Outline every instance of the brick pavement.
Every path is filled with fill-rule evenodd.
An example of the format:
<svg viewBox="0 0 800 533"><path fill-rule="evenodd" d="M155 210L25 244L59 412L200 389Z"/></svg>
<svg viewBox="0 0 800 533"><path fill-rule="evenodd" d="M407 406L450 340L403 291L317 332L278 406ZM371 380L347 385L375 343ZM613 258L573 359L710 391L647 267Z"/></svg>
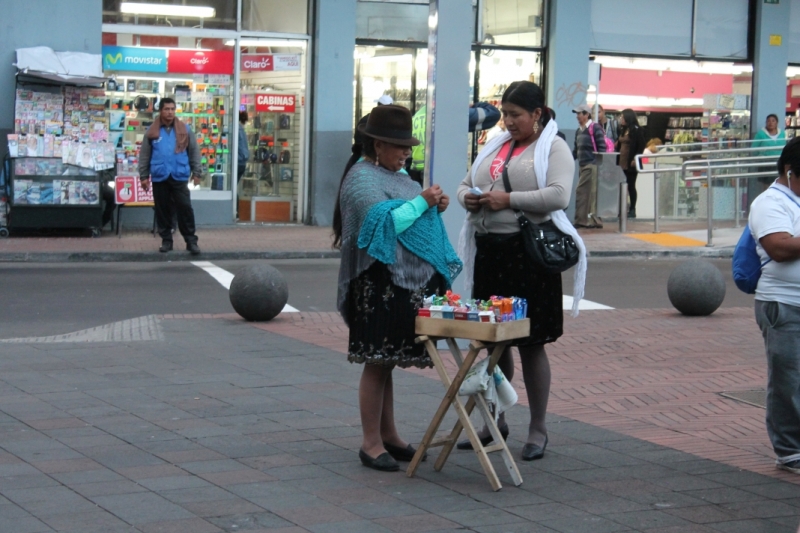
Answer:
<svg viewBox="0 0 800 533"><path fill-rule="evenodd" d="M637 321L634 312L583 312L580 338L569 335L551 351L557 372L553 408L575 407L575 417L594 416L590 424L553 413L549 417L550 446L544 460L520 464L524 485L491 492L473 453L455 452L441 473L431 469L436 449L415 478L363 469L355 456L361 440L357 400L359 368L348 364L340 352L291 338L296 332L312 342L341 342L342 326L331 314L291 315L269 324L249 324L234 315L172 315L156 317L160 340L127 340L115 342L18 342L4 345L0 366L0 531L23 533L212 533L242 531L284 533L367 532L592 533L615 532L674 533L750 532L795 533L800 512L800 487L777 476L758 474L652 442L626 435L628 425L612 431L603 427L611 418L636 421L653 417L615 398L628 412L613 405L612 396L618 392L652 407L683 386L688 393L746 384L746 379L732 382L732 366L754 364L742 349L748 326L744 311L730 310L692 325L668 312L654 310ZM394 379L399 430L418 442L443 393L439 381L409 372L396 372ZM728 336L711 334L695 357L681 371L679 341L666 341L660 331L685 331L687 337L703 340L700 330L734 320ZM509 415L511 448L518 453L525 424L525 407L514 407ZM579 376L590 364L599 368L594 380ZM677 433L666 420L646 427ZM648 396L634 392L643 386L654 392ZM732 418L737 405L726 412Z"/></svg>
<svg viewBox="0 0 800 533"><path fill-rule="evenodd" d="M107 231L99 238L89 238L88 233L63 231L44 234L26 233L0 239L0 261L162 261L189 260L193 258L177 245L174 252L167 254L156 253L160 241L145 229L124 230L122 239ZM339 253L331 249L331 228L288 224L282 225L244 225L198 228L199 243L206 259L289 258L304 257L337 257ZM603 230L580 230L588 249L593 255L656 255L660 254L730 256L730 248L666 247L617 233L614 224L607 224ZM702 223L692 222L662 223L662 232L702 228ZM627 228L631 234L652 232L652 222L632 221ZM177 244L181 237L176 237Z"/></svg>
<svg viewBox="0 0 800 533"><path fill-rule="evenodd" d="M720 396L720 392L762 389L767 381L762 341L750 308L729 308L719 310L709 317L685 317L670 309L637 309L582 311L577 319L565 317L565 335L548 349L553 375L549 412L750 471L800 484L799 477L774 469L774 456L765 431L764 410ZM347 328L336 313L301 313L280 316L275 320L255 327L347 353ZM514 379L521 403L526 402L522 380ZM413 371L437 380L434 370ZM454 373L455 364L448 354L447 359ZM516 358L517 377L522 375Z"/></svg>

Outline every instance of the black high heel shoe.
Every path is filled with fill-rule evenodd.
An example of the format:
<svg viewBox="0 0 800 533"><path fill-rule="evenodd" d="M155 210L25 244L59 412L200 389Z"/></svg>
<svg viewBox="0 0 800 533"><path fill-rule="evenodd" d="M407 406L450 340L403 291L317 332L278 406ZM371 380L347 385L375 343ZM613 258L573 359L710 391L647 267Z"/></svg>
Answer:
<svg viewBox="0 0 800 533"><path fill-rule="evenodd" d="M472 450L473 448L472 444L468 438L457 443L456 448L460 450ZM493 442L493 438L491 434L481 438L480 441L484 447ZM508 426L503 426L505 427L500 428L500 433L504 441L508 439L509 434L509 430Z"/></svg>
<svg viewBox="0 0 800 533"><path fill-rule="evenodd" d="M523 447L521 456L524 461L530 461L537 460L543 458L544 453L547 446L548 441L548 437L546 436L543 446L539 446L535 444L529 443L525 444Z"/></svg>
<svg viewBox="0 0 800 533"><path fill-rule="evenodd" d="M383 444L389 455L397 461L402 461L411 462L417 451L410 443L405 449L385 442ZM426 460L428 455L427 452L423 455L422 461Z"/></svg>

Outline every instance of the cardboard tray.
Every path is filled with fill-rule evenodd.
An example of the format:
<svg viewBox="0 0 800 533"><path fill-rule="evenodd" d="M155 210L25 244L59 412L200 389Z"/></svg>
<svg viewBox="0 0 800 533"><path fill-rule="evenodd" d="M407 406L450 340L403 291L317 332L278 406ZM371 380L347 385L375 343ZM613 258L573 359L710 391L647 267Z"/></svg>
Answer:
<svg viewBox="0 0 800 533"><path fill-rule="evenodd" d="M488 342L501 342L523 337L530 335L530 318L508 322L498 323L490 323L422 317L416 317L415 329L416 335L426 335L432 337L440 337L445 338L449 337Z"/></svg>

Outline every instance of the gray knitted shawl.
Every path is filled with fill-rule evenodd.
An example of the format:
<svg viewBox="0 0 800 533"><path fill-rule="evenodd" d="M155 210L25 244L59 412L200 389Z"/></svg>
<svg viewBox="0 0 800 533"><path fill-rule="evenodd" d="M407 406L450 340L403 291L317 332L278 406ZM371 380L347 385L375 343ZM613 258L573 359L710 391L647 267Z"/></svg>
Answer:
<svg viewBox="0 0 800 533"><path fill-rule="evenodd" d="M415 182L405 173L391 171L367 161L363 161L355 164L345 177L340 194L340 205L342 216L342 237L340 270L338 284L337 307L345 322L349 324L347 313L347 299L350 283L371 266L377 260L367 254L366 250L360 249L357 244L362 225L370 209L377 203L388 200L411 200L421 193L421 186ZM396 249L396 259L394 265L388 265L394 285L411 290L418 289L427 283L435 273L434 268L426 261L415 255L398 243Z"/></svg>

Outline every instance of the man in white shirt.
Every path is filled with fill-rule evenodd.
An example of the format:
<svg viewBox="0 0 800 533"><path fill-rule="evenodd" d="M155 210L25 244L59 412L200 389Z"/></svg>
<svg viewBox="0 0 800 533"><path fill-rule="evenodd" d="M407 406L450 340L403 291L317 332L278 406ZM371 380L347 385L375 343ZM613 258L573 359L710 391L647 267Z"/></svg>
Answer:
<svg viewBox="0 0 800 533"><path fill-rule="evenodd" d="M800 475L800 139L794 139L784 148L778 161L779 178L764 192L753 201L749 217L749 227L758 244L757 249L763 265L755 296L755 316L764 338L768 367L767 410L767 431L777 457L776 464L778 468Z"/></svg>

